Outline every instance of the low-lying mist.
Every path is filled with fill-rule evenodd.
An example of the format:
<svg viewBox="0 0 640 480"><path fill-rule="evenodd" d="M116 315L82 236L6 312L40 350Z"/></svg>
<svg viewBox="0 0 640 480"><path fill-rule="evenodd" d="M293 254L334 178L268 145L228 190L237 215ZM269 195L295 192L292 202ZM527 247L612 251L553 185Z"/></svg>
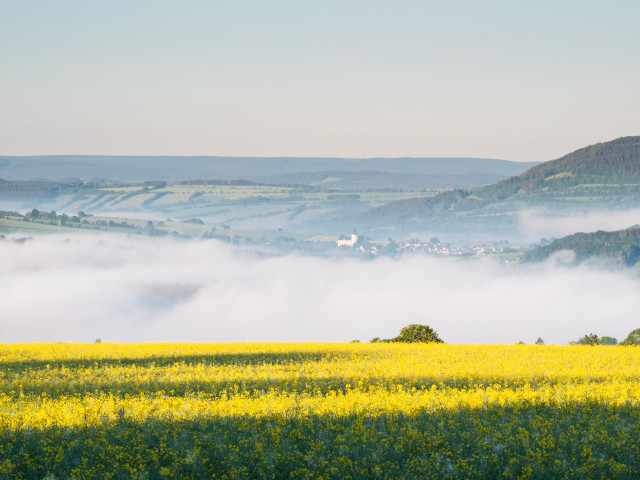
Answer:
<svg viewBox="0 0 640 480"><path fill-rule="evenodd" d="M624 229L640 223L640 209L618 210L603 210L578 213L574 212L565 214L551 214L541 209L522 210L519 214L519 230L521 238L528 241L537 241L541 238L553 237L558 238L578 232L593 232L598 230L613 231Z"/></svg>
<svg viewBox="0 0 640 480"><path fill-rule="evenodd" d="M590 332L623 339L630 330L639 327L640 281L629 273L590 266L569 267L556 259L537 265L504 265L488 259L450 260L423 256L367 261L353 259L333 260L295 256L267 256L240 251L218 241L176 241L165 239L148 239L107 236L49 236L18 243L9 238L0 242L0 341L126 341L344 341L394 337L402 326L412 323L430 324L447 343L533 342L540 336L548 343L564 343Z"/></svg>

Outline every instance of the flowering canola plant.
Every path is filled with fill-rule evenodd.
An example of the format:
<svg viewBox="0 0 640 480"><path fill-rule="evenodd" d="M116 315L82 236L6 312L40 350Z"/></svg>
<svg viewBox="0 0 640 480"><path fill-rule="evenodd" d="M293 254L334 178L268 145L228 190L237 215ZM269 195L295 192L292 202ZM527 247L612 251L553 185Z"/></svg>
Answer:
<svg viewBox="0 0 640 480"><path fill-rule="evenodd" d="M605 347L505 345L265 343L68 344L0 344L0 479L104 478L133 479L202 478L640 478L640 349L632 347Z"/></svg>

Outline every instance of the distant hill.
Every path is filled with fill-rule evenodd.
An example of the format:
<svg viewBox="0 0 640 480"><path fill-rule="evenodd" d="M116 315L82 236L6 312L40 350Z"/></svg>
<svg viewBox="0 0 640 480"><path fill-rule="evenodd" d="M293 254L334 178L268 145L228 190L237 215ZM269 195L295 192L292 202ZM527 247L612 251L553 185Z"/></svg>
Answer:
<svg viewBox="0 0 640 480"><path fill-rule="evenodd" d="M595 144L578 150L553 161L545 162L533 167L521 174L474 191L473 194L484 200L501 200L515 196L541 192L564 190L581 185L601 185L640 184L640 136L620 138L609 142Z"/></svg>
<svg viewBox="0 0 640 480"><path fill-rule="evenodd" d="M87 181L136 182L157 180L170 182L196 180L242 180L270 184L299 184L323 186L329 188L345 189L392 188L398 189L417 188L469 188L492 183L520 173L536 164L535 162L515 162L493 159L465 158L374 158L358 159L336 158L266 158L244 157L162 157L140 156L79 156L0 157L0 180L38 180L57 181L75 179Z"/></svg>
<svg viewBox="0 0 640 480"><path fill-rule="evenodd" d="M264 183L273 184L296 185L306 185L339 190L393 189L437 189L458 187L459 188L470 188L480 185L491 184L504 179L504 175L493 173L449 173L439 174L401 173L385 171L334 171L330 172L306 172L266 177Z"/></svg>
<svg viewBox="0 0 640 480"><path fill-rule="evenodd" d="M421 198L401 200L377 207L348 222L379 227L404 224L404 230L414 230L422 226L443 223L454 224L464 216L464 223L477 225L483 224L514 223L506 215L524 208L541 205L552 208L583 208L640 206L640 136L621 138L581 149L555 160L539 164L518 175L493 184L468 190L462 189L444 192L431 198ZM498 219L497 215L502 215L502 220Z"/></svg>
<svg viewBox="0 0 640 480"><path fill-rule="evenodd" d="M613 232L599 231L591 233L578 233L555 240L548 245L537 247L523 254L522 261L541 261L562 250L569 250L575 252L575 262L578 263L591 258L607 258L615 261L621 265L631 267L637 264L640 260L640 227L635 226L628 229Z"/></svg>

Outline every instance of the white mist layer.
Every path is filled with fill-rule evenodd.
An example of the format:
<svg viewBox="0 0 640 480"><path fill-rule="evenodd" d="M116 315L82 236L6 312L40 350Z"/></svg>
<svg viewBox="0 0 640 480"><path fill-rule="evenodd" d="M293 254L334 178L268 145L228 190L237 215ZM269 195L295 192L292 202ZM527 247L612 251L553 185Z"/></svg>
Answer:
<svg viewBox="0 0 640 480"><path fill-rule="evenodd" d="M613 231L624 229L640 223L640 208L620 211L595 211L582 214L571 213L570 215L551 215L541 210L526 210L519 213L519 220L520 234L526 241L537 241L541 238L553 237L558 238L578 232L594 232L598 230Z"/></svg>
<svg viewBox="0 0 640 480"><path fill-rule="evenodd" d="M523 341L530 343L540 336L548 343L564 343L590 332L624 339L629 331L639 327L640 281L624 272L613 272L585 266L571 268L552 261L539 265L511 266L488 260L455 261L430 257L413 257L396 260L381 258L374 261L332 260L294 256L268 257L242 253L216 241L189 241L134 239L106 235L101 237L76 237L66 241L60 237L42 237L22 243L0 240L0 341L114 341L344 341L394 337L402 326L412 323L430 324L447 343L493 343Z"/></svg>

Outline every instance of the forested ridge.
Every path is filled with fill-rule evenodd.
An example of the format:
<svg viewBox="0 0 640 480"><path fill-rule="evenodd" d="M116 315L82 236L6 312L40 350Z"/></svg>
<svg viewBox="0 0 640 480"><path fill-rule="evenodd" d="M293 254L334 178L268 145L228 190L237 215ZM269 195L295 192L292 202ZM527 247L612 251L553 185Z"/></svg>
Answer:
<svg viewBox="0 0 640 480"><path fill-rule="evenodd" d="M531 203L550 201L560 202L623 201L630 199L640 199L640 136L620 138L609 142L592 145L575 151L556 160L549 161L535 166L518 176L514 176L494 184L476 188L471 190L457 190L445 191L431 198L419 198L396 201L369 211L363 215L363 219L378 217L426 217L448 213L463 212L485 207L490 209L500 203L512 205L518 202L527 202Z"/></svg>
<svg viewBox="0 0 640 480"><path fill-rule="evenodd" d="M610 232L600 231L589 233L577 233L554 240L549 245L539 246L523 254L522 261L541 261L555 253L564 250L569 250L575 252L575 262L577 263L593 257L605 257L616 261L620 264L631 267L640 262L640 225L628 229Z"/></svg>
<svg viewBox="0 0 640 480"><path fill-rule="evenodd" d="M584 184L606 185L635 184L640 183L640 136L620 138L609 142L592 145L573 152L558 159L543 163L532 168L519 175L488 186L478 188L473 192L479 197L485 200L501 200L520 193L542 190L556 190Z"/></svg>

